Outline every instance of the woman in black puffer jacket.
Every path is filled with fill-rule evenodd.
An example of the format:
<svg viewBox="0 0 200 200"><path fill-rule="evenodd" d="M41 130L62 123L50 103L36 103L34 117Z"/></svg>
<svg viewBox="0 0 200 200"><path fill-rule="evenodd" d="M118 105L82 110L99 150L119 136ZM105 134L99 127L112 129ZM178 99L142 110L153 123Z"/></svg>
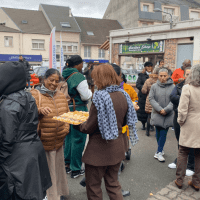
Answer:
<svg viewBox="0 0 200 200"><path fill-rule="evenodd" d="M145 107L147 95L142 93L141 91L143 86L145 82L149 77L149 74L151 74L153 70L153 63L149 62L146 62L144 65L144 69L141 73L140 72L136 83L136 87L139 91L138 96L139 100L138 101L138 105L140 108L137 112L138 120L142 122L142 130L145 130L145 124L147 121L148 115L145 111Z"/></svg>

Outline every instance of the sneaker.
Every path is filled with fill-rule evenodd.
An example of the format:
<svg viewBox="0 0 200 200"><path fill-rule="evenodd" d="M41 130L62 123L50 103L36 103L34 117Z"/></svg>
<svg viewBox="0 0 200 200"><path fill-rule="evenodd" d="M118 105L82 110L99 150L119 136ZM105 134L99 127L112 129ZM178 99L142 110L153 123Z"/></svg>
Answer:
<svg viewBox="0 0 200 200"><path fill-rule="evenodd" d="M172 127L171 130L174 131L174 127Z"/></svg>
<svg viewBox="0 0 200 200"><path fill-rule="evenodd" d="M186 176L193 176L195 172L189 169L186 169Z"/></svg>
<svg viewBox="0 0 200 200"><path fill-rule="evenodd" d="M165 160L162 154L162 152L158 152L160 153L155 153L154 158L158 159L160 162L164 162Z"/></svg>
<svg viewBox="0 0 200 200"><path fill-rule="evenodd" d="M72 171L71 176L71 178L76 178L80 176L85 174L85 171L83 170L79 170L77 171Z"/></svg>
<svg viewBox="0 0 200 200"><path fill-rule="evenodd" d="M171 169L176 169L176 164L174 163L172 163L167 166Z"/></svg>
<svg viewBox="0 0 200 200"><path fill-rule="evenodd" d="M42 200L48 200L46 195L45 198Z"/></svg>
<svg viewBox="0 0 200 200"><path fill-rule="evenodd" d="M73 171L69 168L67 167L66 167L65 166L66 173L69 174Z"/></svg>
<svg viewBox="0 0 200 200"><path fill-rule="evenodd" d="M150 131L154 131L154 129L155 131L154 126L150 126Z"/></svg>
<svg viewBox="0 0 200 200"><path fill-rule="evenodd" d="M122 193L123 197L130 196L130 191L126 191L122 190Z"/></svg>

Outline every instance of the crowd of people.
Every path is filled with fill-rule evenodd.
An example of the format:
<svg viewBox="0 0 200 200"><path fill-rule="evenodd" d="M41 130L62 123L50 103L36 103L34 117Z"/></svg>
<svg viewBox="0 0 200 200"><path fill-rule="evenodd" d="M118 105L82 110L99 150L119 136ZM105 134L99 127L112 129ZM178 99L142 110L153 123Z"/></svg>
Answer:
<svg viewBox="0 0 200 200"><path fill-rule="evenodd" d="M181 190L185 175L192 175L192 180L188 184L198 192L200 185L200 142L199 138L200 127L197 122L200 117L200 112L198 104L200 99L200 65L191 66L190 60L185 60L182 67L174 71L164 64L164 60L160 60L158 65L154 67L152 62L145 62L143 71L139 74L136 86L138 93L128 84L118 65L114 64L102 64L94 67L91 62L83 72L83 60L78 54L68 59L61 75L57 69L47 69L43 81L33 87L30 92L24 90L29 79L26 62L21 57L19 62L8 62L0 66L0 199L7 200L40 200L44 199L53 200L58 200L62 197L67 197L69 193L67 174L71 174L71 178L76 178L84 174L85 176L80 185L86 186L88 200L102 200L101 180L104 179L106 190L111 200L121 200L126 196L130 195L129 191L123 190L118 180L120 172L123 168L123 161L131 148L129 142L133 147L139 140L136 128L138 120L142 123L142 130L146 130L146 136L151 136L150 132L156 130L157 147L154 158L161 162L165 162L164 153L164 148L169 128L173 126L178 144L179 152L174 162L169 164L168 168L176 168L176 177L175 184ZM67 112L80 111L88 112L89 111L89 117L87 121L79 125L75 125L53 120L53 116L59 116ZM90 137L86 147L85 146L87 135ZM88 103L91 99L91 106L88 110ZM85 168L82 168L84 162Z"/></svg>

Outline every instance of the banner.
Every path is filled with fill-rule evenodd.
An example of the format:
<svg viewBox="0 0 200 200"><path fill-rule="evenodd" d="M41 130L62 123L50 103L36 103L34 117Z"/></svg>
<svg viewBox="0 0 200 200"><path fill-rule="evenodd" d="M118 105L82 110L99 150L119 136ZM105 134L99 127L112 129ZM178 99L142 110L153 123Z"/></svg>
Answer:
<svg viewBox="0 0 200 200"><path fill-rule="evenodd" d="M65 65L64 60L64 56L62 42L62 38L60 33L60 73L62 74L63 69Z"/></svg>
<svg viewBox="0 0 200 200"><path fill-rule="evenodd" d="M158 53L164 53L164 41L150 41L148 42L132 43L127 44L123 44L119 45L119 50L120 54L135 54Z"/></svg>
<svg viewBox="0 0 200 200"><path fill-rule="evenodd" d="M57 69L56 64L56 46L55 37L55 33L56 27L54 27L51 32L50 37L49 53L49 68L52 68Z"/></svg>

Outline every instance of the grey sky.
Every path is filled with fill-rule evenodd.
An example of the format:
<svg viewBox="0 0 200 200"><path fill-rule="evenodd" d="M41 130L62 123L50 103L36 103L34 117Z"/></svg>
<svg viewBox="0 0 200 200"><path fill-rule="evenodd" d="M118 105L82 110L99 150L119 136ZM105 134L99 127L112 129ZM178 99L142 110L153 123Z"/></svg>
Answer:
<svg viewBox="0 0 200 200"><path fill-rule="evenodd" d="M1 7L16 8L23 9L38 10L39 6L39 4L46 4L62 6L67 6L71 8L72 10L72 14L75 16L89 17L98 18L102 18L105 11L109 3L109 0L84 0L86 1L80 0L0 0L1 4L0 5Z"/></svg>

